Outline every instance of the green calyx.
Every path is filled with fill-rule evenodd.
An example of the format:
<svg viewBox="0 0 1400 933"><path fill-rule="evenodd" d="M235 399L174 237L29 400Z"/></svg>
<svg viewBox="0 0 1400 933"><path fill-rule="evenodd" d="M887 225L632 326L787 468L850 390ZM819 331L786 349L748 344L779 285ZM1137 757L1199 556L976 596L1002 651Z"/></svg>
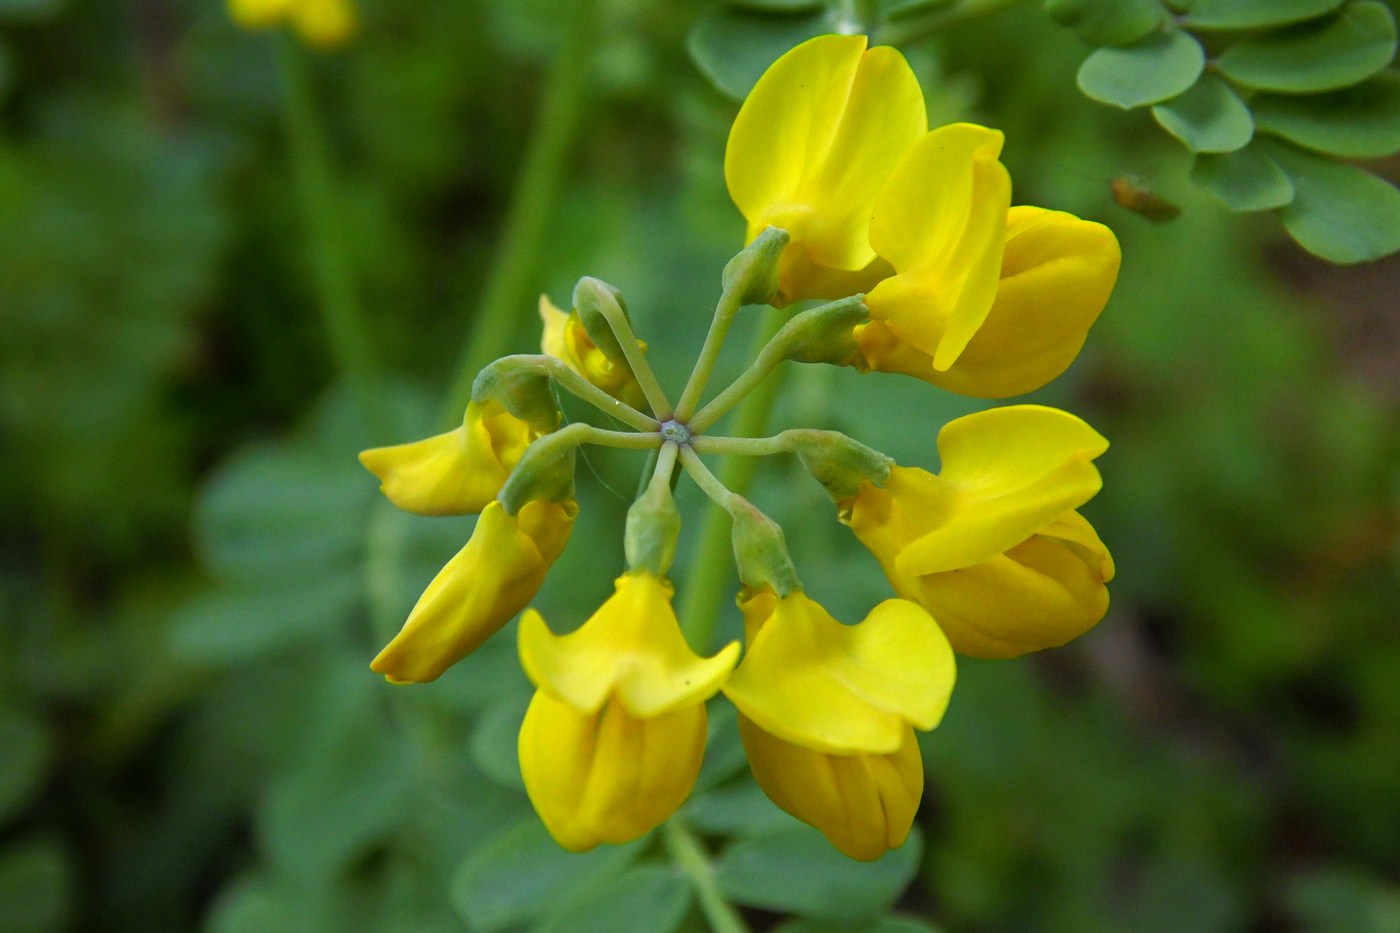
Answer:
<svg viewBox="0 0 1400 933"><path fill-rule="evenodd" d="M784 597L801 587L793 562L786 547L784 534L781 527L742 496L730 494L727 505L732 519L732 543L740 580L755 590L767 586L780 597Z"/></svg>
<svg viewBox="0 0 1400 933"><path fill-rule="evenodd" d="M750 244L727 263L722 273L722 285L725 293L737 296L739 304L765 304L770 302L778 290L780 261L782 253L790 241L790 236L786 230L770 226L761 232Z"/></svg>
<svg viewBox="0 0 1400 933"><path fill-rule="evenodd" d="M819 430L791 430L782 435L785 445L796 454L809 474L825 487L832 499L838 503L846 501L856 495L862 485L870 482L881 487L888 479L894 460L839 432Z"/></svg>
<svg viewBox="0 0 1400 933"><path fill-rule="evenodd" d="M657 466L650 482L628 510L624 536L625 555L629 569L646 571L658 577L665 576L673 562L681 527L681 517L672 497L671 482L676 460L677 446L668 443L662 450L658 458Z"/></svg>
<svg viewBox="0 0 1400 933"><path fill-rule="evenodd" d="M615 330L614 322L620 319L630 321L621 293L614 287L596 278L586 276L579 280L573 293L572 300L581 322L590 339L611 361L622 362L626 357Z"/></svg>
<svg viewBox="0 0 1400 933"><path fill-rule="evenodd" d="M538 438L527 448L497 496L507 513L516 514L523 505L533 500L558 501L573 498L576 450L590 430L587 425L576 424Z"/></svg>
<svg viewBox="0 0 1400 933"><path fill-rule="evenodd" d="M494 401L515 417L527 423L539 433L550 433L559 426L561 415L551 391L549 363L544 357L523 355L500 358L479 372L473 384L471 397L474 402Z"/></svg>
<svg viewBox="0 0 1400 933"><path fill-rule="evenodd" d="M869 319L863 295L854 295L798 314L788 321L774 338L772 344L773 352L783 359L806 363L825 363L844 366L855 354L857 348L853 332L856 326Z"/></svg>

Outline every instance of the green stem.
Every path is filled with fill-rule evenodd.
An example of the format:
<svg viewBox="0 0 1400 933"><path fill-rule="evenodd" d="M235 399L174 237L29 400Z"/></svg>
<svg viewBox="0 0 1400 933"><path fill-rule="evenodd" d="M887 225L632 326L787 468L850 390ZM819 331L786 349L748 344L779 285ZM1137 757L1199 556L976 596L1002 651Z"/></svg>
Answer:
<svg viewBox="0 0 1400 933"><path fill-rule="evenodd" d="M283 37L280 48L284 88L283 118L289 145L289 156L307 240L317 301L330 348L340 374L349 382L361 418L372 440L388 440L394 433L393 418L387 406L372 341L359 304L352 257L344 237L345 225L338 209L328 149L316 109L303 51L291 37Z"/></svg>
<svg viewBox="0 0 1400 933"><path fill-rule="evenodd" d="M737 287L725 288L720 298L703 346L676 409L676 418L684 423L690 418L711 375L734 317L741 306L741 290Z"/></svg>
<svg viewBox="0 0 1400 933"><path fill-rule="evenodd" d="M656 432L661 424L655 419L635 409L589 382L562 360L542 354L531 355L520 354L500 358L490 366L515 367L538 367L561 388L600 411L642 432Z"/></svg>
<svg viewBox="0 0 1400 933"><path fill-rule="evenodd" d="M600 302L599 308L613 332L631 370L658 421L671 420L673 409L643 352L628 319L617 304L610 302Z"/></svg>
<svg viewBox="0 0 1400 933"><path fill-rule="evenodd" d="M729 515L721 509L708 509L705 515L698 542L688 567L678 613L691 646L703 654L710 650L718 624L724 592L735 574L730 556ZM754 436L765 432L781 380L774 378L761 383L738 410L734 434ZM724 465L718 478L727 489L740 495L746 495L753 481L759 460L752 458L731 458ZM786 314L775 309L769 311L763 325L754 335L754 353L767 344L783 323Z"/></svg>
<svg viewBox="0 0 1400 933"><path fill-rule="evenodd" d="M693 439L691 445L697 454L708 454L750 456L768 456L790 452L791 431L786 431L777 435L761 438L753 438L718 436L700 436Z"/></svg>
<svg viewBox="0 0 1400 933"><path fill-rule="evenodd" d="M508 351L518 330L520 311L531 297L533 269L540 255L552 208L559 198L567 156L578 132L587 82L586 75L593 43L593 23L598 0L576 0L561 5L560 26L564 33L564 43L551 70L527 148L524 165L513 192L498 249L491 264L491 272L470 319L470 337L463 345L442 419L445 423L457 422L470 398L472 382L478 370Z"/></svg>
<svg viewBox="0 0 1400 933"><path fill-rule="evenodd" d="M680 451L680 458L683 468L714 503L728 512L735 496L701 461L695 451L688 447Z"/></svg>
<svg viewBox="0 0 1400 933"><path fill-rule="evenodd" d="M662 840L674 863L686 877L693 889L713 933L750 933L749 928L738 911L725 897L719 887L709 854L696 837L677 817L673 817L662 826Z"/></svg>

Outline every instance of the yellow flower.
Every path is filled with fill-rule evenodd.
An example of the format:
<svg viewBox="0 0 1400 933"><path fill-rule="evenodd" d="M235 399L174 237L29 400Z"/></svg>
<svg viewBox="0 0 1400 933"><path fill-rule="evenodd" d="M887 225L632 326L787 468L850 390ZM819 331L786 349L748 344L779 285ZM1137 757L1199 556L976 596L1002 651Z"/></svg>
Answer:
<svg viewBox="0 0 1400 933"><path fill-rule="evenodd" d="M757 783L779 807L820 830L836 848L854 859L871 860L904 843L922 793L922 766L913 730L935 728L945 711L955 678L954 654L945 637L929 614L910 601L893 599L878 605L860 625L844 626L798 589L782 599L766 589L741 596L748 644L747 656L723 689L739 710L741 734Z"/></svg>
<svg viewBox="0 0 1400 933"><path fill-rule="evenodd" d="M901 339L888 320L878 319L855 330L860 353L853 362L861 369L907 374L961 394L987 398L1001 398L1033 391L1060 375L1076 357L1090 328L1105 305L1115 283L1122 256L1115 236L1107 227L1061 212L1019 205L1008 212L1005 248L1000 261L1000 279L990 311L954 363L945 369L936 369L932 355ZM873 295L875 308L881 299Z"/></svg>
<svg viewBox="0 0 1400 933"><path fill-rule="evenodd" d="M592 341L582 323L577 312L565 312L555 306L546 295L540 295L539 312L543 323L542 352L563 362L590 383L630 406L643 411L646 407L646 399L634 375L625 363L609 359ZM638 341L644 351L646 343Z"/></svg>
<svg viewBox="0 0 1400 933"><path fill-rule="evenodd" d="M616 592L577 632L556 637L537 612L526 613L518 634L522 666L537 688L518 737L520 764L528 795L549 832L564 848L582 852L603 843L623 843L639 837L664 821L688 796L699 773L707 734L705 701L717 692L737 660L739 645L733 642L709 660L695 656L682 637L671 602L673 590L669 582L645 572L632 572L616 580Z"/></svg>
<svg viewBox="0 0 1400 933"><path fill-rule="evenodd" d="M320 48L331 48L345 44L353 37L358 28L358 16L355 6L348 0L227 0L230 17L241 27L252 30L287 24L293 25L308 44Z"/></svg>
<svg viewBox="0 0 1400 933"><path fill-rule="evenodd" d="M462 426L452 431L408 444L365 450L358 455L361 463L381 480L381 490L398 508L424 515L455 515L479 513L496 496L526 448L540 434L523 421L512 416L497 401L471 402L466 409Z"/></svg>
<svg viewBox="0 0 1400 933"><path fill-rule="evenodd" d="M889 272L871 244L868 227L876 196L908 148L927 131L927 112L918 82L901 54L888 46L868 49L865 36L831 36L812 38L779 58L763 75L745 101L731 129L725 157L725 172L730 195L748 222L748 242L769 225L785 229L793 237L781 261L778 301L784 303L808 298L838 298L864 291Z"/></svg>
<svg viewBox="0 0 1400 933"><path fill-rule="evenodd" d="M998 131L963 122L927 131L923 98L911 69L895 49L867 48L864 36L822 36L800 45L771 65L746 100L731 131L725 166L731 197L747 219L749 240L769 224L786 229L793 237L781 260L778 303L865 293L872 322L857 329L859 352L848 362L860 369L906 373L963 394L997 398L1031 391L1065 371L1113 290L1120 259L1117 241L1106 227L1035 207L1010 208L1011 181L999 158L1004 137Z"/></svg>
<svg viewBox="0 0 1400 933"><path fill-rule="evenodd" d="M507 513L499 501L490 503L484 510L468 543L437 575L416 603L400 633L376 656L370 668L397 684L428 682L436 679L444 670L474 650L529 603L541 586L548 570L567 544L578 508L572 500L557 502L534 500L526 503L515 516Z"/></svg>
<svg viewBox="0 0 1400 933"><path fill-rule="evenodd" d="M1102 481L1091 461L1105 451L1108 443L1083 421L1063 411L1024 404L989 410L951 421L937 436L942 470L937 476L915 468L894 467L883 488L867 484L843 507L843 518L879 561L899 596L918 602L932 614L957 652L980 657L1009 657L1062 644L1084 633L1104 616L1109 601L1105 583L1113 577L1112 559L1090 524L1075 511L1097 493Z"/></svg>

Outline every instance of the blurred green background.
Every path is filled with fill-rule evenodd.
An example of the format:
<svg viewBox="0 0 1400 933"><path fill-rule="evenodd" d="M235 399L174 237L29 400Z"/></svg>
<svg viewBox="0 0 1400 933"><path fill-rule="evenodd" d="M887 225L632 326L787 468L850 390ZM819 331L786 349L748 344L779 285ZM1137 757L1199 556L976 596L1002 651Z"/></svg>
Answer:
<svg viewBox="0 0 1400 933"><path fill-rule="evenodd" d="M360 39L336 54L309 53L277 33L240 33L215 0L2 0L0 15L0 930L704 930L689 890L654 839L577 858L561 854L538 827L521 790L512 747L529 688L515 661L513 627L430 687L388 688L366 666L426 582L468 536L472 520L410 518L381 505L355 451L431 431L461 353L534 351L540 291L563 304L581 274L620 286L666 383L682 381L744 228L722 185L723 141L736 108L689 60L686 34L713 3L606 0L571 58L572 1L470 0L365 3ZM1339 269L1302 253L1269 218L1233 217L1185 181L1189 157L1141 112L1117 113L1083 99L1073 82L1086 48L1031 1L965 19L904 49L922 77L935 123L968 117L1005 130L1016 201L1072 211L1113 226L1125 250L1119 287L1073 370L1033 398L1073 409L1110 438L1103 493L1086 509L1119 563L1108 619L1070 647L1011 662L965 662L946 721L923 741L929 786L913 839L871 867L846 862L755 792L721 703L700 791L682 814L714 851L717 880L757 929L1138 931L1400 931L1400 262ZM788 372L774 424L838 427L906 463L936 468L936 428L979 405L910 380L813 367ZM287 65L303 75L324 129L337 239L370 329L376 417L369 417L326 333L285 109ZM812 595L849 621L889 594L875 563L837 522L821 488L774 462L760 476L752 498L783 523ZM598 605L621 567L621 518L641 464L635 454L591 454L582 473L580 527L537 603L555 627L573 628ZM1108 183L1129 174L1184 208L1178 220L1155 224L1113 203ZM552 75L572 121L540 121ZM683 482L689 548L702 500ZM730 374L743 365L744 321L724 362ZM1396 160L1370 167L1395 180Z"/></svg>

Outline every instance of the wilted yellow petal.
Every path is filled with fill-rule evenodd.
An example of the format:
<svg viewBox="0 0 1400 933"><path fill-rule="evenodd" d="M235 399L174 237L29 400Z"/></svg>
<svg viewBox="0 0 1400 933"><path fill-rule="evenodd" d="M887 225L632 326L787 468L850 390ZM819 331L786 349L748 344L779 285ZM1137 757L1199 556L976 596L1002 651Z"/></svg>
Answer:
<svg viewBox="0 0 1400 933"><path fill-rule="evenodd" d="M648 717L705 700L717 691L738 660L739 644L733 642L710 659L702 659L693 652L683 638L672 604L672 585L646 572L633 572L618 578L615 593L578 631L562 636L553 635L538 612L527 612L519 630L519 645L522 664L531 681L582 712L595 713L610 697L615 697L632 716Z"/></svg>
<svg viewBox="0 0 1400 933"><path fill-rule="evenodd" d="M898 749L908 723L919 729L932 729L944 714L955 676L952 650L934 620L920 607L903 599L881 602L860 625L844 626L799 590L781 600L768 591L755 592L741 602L750 641L745 659L723 688L737 707L764 730L785 740L823 752L844 753L860 752L889 753Z"/></svg>
<svg viewBox="0 0 1400 933"><path fill-rule="evenodd" d="M361 463L381 480L381 491L399 508L422 515L456 515L477 513L496 496L527 446L539 435L525 422L509 414L497 402L469 403L462 428L412 443L363 451L359 456Z"/></svg>
<svg viewBox="0 0 1400 933"><path fill-rule="evenodd" d="M856 271L868 267L876 258L868 236L869 217L877 193L907 146L926 132L927 116L922 93L911 70L898 51L885 47L866 50L866 37L828 35L809 40L778 59L762 76L746 100L732 128L726 152L725 171L731 197L747 219L749 240L770 225L784 228L793 236L788 251L804 253L805 262L829 269ZM785 301L812 296L801 281L784 282Z"/></svg>
<svg viewBox="0 0 1400 933"><path fill-rule="evenodd" d="M870 242L877 253L892 265L897 274L876 286L865 299L873 319L883 321L900 339L932 358L934 367L943 371L952 366L990 312L1000 275L1010 197L1010 177L998 159L1003 138L1000 132L972 124L952 124L929 132L911 147L877 196L870 224Z"/></svg>
<svg viewBox="0 0 1400 933"><path fill-rule="evenodd" d="M912 727L904 726L898 749L889 754L831 755L785 741L769 733L741 714L739 718L740 734L756 781L771 800L786 812L820 830L835 847L849 857L867 862L879 858L889 849L901 846L907 837L922 796L924 770Z"/></svg>
<svg viewBox="0 0 1400 933"><path fill-rule="evenodd" d="M570 535L578 506L573 501L555 502L536 500L526 503L515 516L507 513L499 502L492 502L483 512L467 545L440 571L417 602L403 628L373 661L370 668L395 683L429 682L437 678L449 666L469 654L528 604L538 591L550 566L562 551Z"/></svg>
<svg viewBox="0 0 1400 933"><path fill-rule="evenodd" d="M703 703L694 703L648 718L633 717L622 703L613 699L594 712L582 712L543 689L536 691L520 731L518 747L521 769L528 796L549 832L566 850L585 851L603 843L619 844L638 838L668 818L687 798L699 774L706 738L706 712Z"/></svg>
<svg viewBox="0 0 1400 933"><path fill-rule="evenodd" d="M951 421L939 432L938 447L943 468L935 479L907 485L903 482L919 471L895 468L901 475L893 490L887 482L883 495L898 498L893 508L927 512L926 532L905 544L895 563L901 574L915 576L965 567L999 554L1037 532L1047 523L1090 500L1099 490L1102 481L1091 461L1107 449L1107 441L1082 420L1066 412L1042 406L1022 405L986 410ZM870 487L861 491L851 515L851 526L861 535L861 500L878 500L883 492Z"/></svg>

